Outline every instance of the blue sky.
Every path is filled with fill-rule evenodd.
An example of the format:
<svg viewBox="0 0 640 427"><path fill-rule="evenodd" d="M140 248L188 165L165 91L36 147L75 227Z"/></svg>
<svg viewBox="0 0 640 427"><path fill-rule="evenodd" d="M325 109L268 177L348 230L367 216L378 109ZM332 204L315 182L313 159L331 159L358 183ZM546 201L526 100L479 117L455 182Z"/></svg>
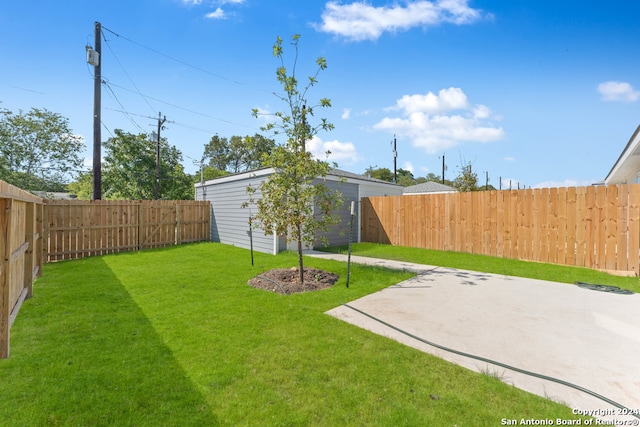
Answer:
<svg viewBox="0 0 640 427"><path fill-rule="evenodd" d="M397 167L411 170L417 178L431 172L440 175L443 154L447 165L446 177L453 180L462 164L471 163L483 184L488 171L490 185L502 188L585 185L604 179L640 122L640 28L637 24L640 3L627 0L587 1L553 0L457 0L369 1L159 0L63 1L5 1L0 3L0 107L15 111L42 107L69 117L71 129L85 138L88 160L92 150L93 70L86 62L85 45L94 45L94 21L103 24L102 89L103 140L116 129L147 134L155 129L159 112L168 119L162 135L184 153L187 171L194 174L204 146L212 136L253 135L264 122L251 116L253 107L270 114L287 108L273 93L280 90L274 74L279 63L272 55L272 45L278 35L285 40L285 60L290 65L295 53L287 42L293 34L301 34L297 74L302 79L315 72L315 59L322 55L329 64L309 93L310 102L329 97L333 106L315 118L325 117L336 126L332 132L320 133L310 145L317 154L329 149L341 169L361 173L371 166L393 168L392 140L395 134L398 150Z"/></svg>

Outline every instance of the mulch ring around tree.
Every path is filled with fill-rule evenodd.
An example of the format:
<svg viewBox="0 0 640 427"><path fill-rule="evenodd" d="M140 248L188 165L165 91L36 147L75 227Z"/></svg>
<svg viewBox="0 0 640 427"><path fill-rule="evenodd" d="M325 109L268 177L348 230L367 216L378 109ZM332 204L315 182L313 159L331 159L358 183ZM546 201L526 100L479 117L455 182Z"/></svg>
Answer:
<svg viewBox="0 0 640 427"><path fill-rule="evenodd" d="M300 284L298 268L292 268L290 269L273 269L263 273L249 280L248 284L255 288L288 295L294 293L315 291L325 289L331 287L340 277L336 274L313 268L304 268L304 284Z"/></svg>

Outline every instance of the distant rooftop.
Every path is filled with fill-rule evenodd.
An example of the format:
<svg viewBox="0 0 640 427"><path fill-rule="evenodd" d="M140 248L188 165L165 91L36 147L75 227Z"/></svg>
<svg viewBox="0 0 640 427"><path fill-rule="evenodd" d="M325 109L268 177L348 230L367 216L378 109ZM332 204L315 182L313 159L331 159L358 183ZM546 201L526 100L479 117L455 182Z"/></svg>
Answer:
<svg viewBox="0 0 640 427"><path fill-rule="evenodd" d="M63 192L36 191L32 191L30 192L39 197L44 199L63 200L77 200L77 195L69 193Z"/></svg>
<svg viewBox="0 0 640 427"><path fill-rule="evenodd" d="M443 193L458 192L455 188L436 182L429 181L423 183L411 186L405 187L402 194L412 194L439 193Z"/></svg>

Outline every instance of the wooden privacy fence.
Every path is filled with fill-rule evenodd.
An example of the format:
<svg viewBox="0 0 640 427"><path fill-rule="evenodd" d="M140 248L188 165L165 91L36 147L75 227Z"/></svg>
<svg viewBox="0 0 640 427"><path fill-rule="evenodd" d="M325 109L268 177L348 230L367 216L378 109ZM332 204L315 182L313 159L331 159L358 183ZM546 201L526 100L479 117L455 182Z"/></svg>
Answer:
<svg viewBox="0 0 640 427"><path fill-rule="evenodd" d="M0 358L9 358L9 348L10 330L24 299L31 297L33 281L41 274L42 260L42 250L43 200L0 180Z"/></svg>
<svg viewBox="0 0 640 427"><path fill-rule="evenodd" d="M448 251L454 251L591 268L638 275L640 265L640 184L627 185L492 191L406 196L376 197L362 199L361 241L375 242Z"/></svg>
<svg viewBox="0 0 640 427"><path fill-rule="evenodd" d="M200 241L210 240L210 201L88 201L54 200L46 202L46 234L48 238L45 250L48 261L66 260L126 251L132 251Z"/></svg>

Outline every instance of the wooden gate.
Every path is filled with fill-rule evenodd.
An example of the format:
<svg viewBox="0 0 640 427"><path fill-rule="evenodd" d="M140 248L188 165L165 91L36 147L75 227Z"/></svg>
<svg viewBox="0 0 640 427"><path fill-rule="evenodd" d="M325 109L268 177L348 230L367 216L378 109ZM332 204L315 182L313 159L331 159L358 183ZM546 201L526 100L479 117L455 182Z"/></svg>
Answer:
<svg viewBox="0 0 640 427"><path fill-rule="evenodd" d="M47 261L77 259L90 256L160 247L185 243L210 240L210 201L83 201L57 200L46 202L47 231L48 239L46 249Z"/></svg>

